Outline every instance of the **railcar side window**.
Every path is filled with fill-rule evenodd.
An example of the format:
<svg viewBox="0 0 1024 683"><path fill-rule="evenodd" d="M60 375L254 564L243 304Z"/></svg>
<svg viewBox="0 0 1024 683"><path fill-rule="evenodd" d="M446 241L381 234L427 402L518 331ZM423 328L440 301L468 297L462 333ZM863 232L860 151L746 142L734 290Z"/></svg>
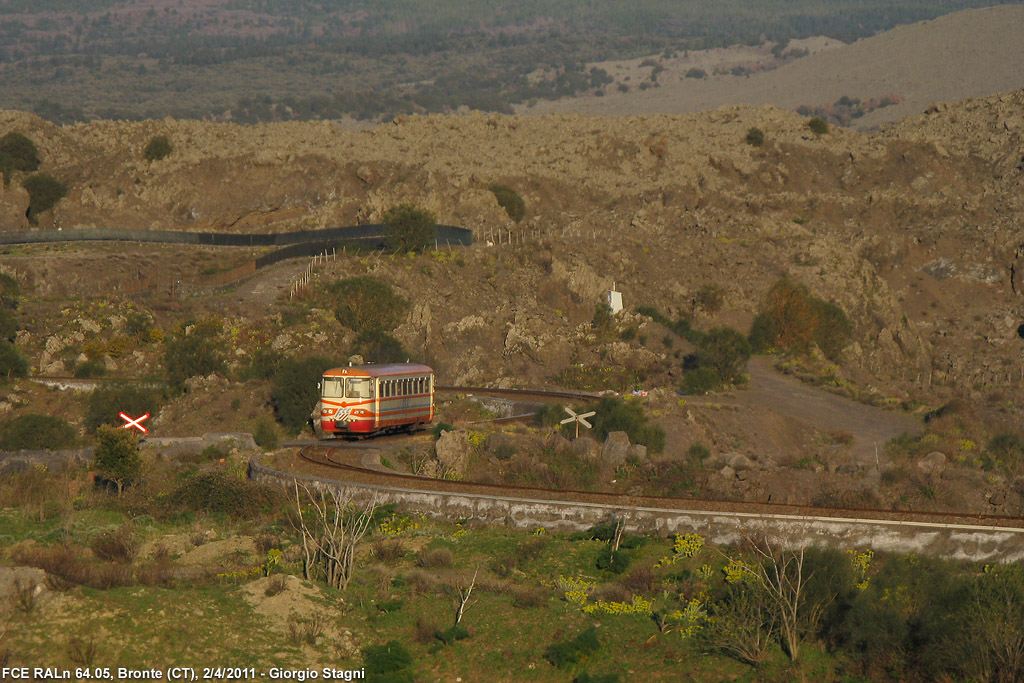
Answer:
<svg viewBox="0 0 1024 683"><path fill-rule="evenodd" d="M330 379L325 377L323 380L323 397L332 398L342 398L344 395L344 380Z"/></svg>
<svg viewBox="0 0 1024 683"><path fill-rule="evenodd" d="M349 378L347 386L347 398L357 398L361 399L372 398L372 380L365 378Z"/></svg>

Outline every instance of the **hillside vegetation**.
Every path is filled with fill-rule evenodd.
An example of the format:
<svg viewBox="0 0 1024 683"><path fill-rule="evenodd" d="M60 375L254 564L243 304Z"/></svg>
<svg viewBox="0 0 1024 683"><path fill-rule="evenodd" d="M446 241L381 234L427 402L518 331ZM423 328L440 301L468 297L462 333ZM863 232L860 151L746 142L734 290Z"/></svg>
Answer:
<svg viewBox="0 0 1024 683"><path fill-rule="evenodd" d="M824 35L847 41L958 10L992 5L984 0L954 0L948 3L816 0L779 4L763 0L710 5L694 1L643 0L626 8L611 0L589 3L555 2L501 3L446 0L426 6L416 3L351 2L339 7L305 1L218 0L191 7L168 1L99 0L77 4L73 14L58 2L7 2L0 4L0 76L5 83L0 107L27 109L58 122L103 118L138 119L167 116L257 121L392 117L403 113L450 111L462 107L509 113L513 104L600 90L613 82L607 72L586 63L735 45L773 44L781 58L789 40Z"/></svg>

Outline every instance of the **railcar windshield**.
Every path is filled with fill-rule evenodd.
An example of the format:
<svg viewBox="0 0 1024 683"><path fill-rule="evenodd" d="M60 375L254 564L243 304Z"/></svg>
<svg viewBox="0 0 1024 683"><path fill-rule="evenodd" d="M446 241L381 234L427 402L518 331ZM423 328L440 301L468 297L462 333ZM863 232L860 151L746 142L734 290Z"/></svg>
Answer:
<svg viewBox="0 0 1024 683"><path fill-rule="evenodd" d="M359 399L373 398L373 380L366 378L349 378L347 381L347 390L346 394L348 398L361 398Z"/></svg>
<svg viewBox="0 0 1024 683"><path fill-rule="evenodd" d="M330 398L342 398L344 395L344 380L340 379L325 378L323 380L323 397Z"/></svg>

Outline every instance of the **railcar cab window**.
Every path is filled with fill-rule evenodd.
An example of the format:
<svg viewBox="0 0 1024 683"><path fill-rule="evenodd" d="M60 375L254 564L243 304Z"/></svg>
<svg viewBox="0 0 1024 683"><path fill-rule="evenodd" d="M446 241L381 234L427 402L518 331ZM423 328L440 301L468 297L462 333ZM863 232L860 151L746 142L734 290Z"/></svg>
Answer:
<svg viewBox="0 0 1024 683"><path fill-rule="evenodd" d="M325 378L323 380L323 396L327 398L342 398L344 395L344 380Z"/></svg>
<svg viewBox="0 0 1024 683"><path fill-rule="evenodd" d="M347 385L346 397L361 399L373 398L373 380L366 378L348 378Z"/></svg>

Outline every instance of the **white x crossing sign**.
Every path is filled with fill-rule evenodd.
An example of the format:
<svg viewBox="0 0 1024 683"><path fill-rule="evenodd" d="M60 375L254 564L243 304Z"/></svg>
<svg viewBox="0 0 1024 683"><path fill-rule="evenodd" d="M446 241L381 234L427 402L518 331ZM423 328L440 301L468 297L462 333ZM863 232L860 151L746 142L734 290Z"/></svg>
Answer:
<svg viewBox="0 0 1024 683"><path fill-rule="evenodd" d="M596 414L596 411L592 411L580 414L576 414L574 411L567 407L563 408L571 417L562 420L559 424L567 424L571 422L576 422L576 438L578 438L579 432L579 426L581 423L588 428L592 428L592 426L585 418L590 417Z"/></svg>

